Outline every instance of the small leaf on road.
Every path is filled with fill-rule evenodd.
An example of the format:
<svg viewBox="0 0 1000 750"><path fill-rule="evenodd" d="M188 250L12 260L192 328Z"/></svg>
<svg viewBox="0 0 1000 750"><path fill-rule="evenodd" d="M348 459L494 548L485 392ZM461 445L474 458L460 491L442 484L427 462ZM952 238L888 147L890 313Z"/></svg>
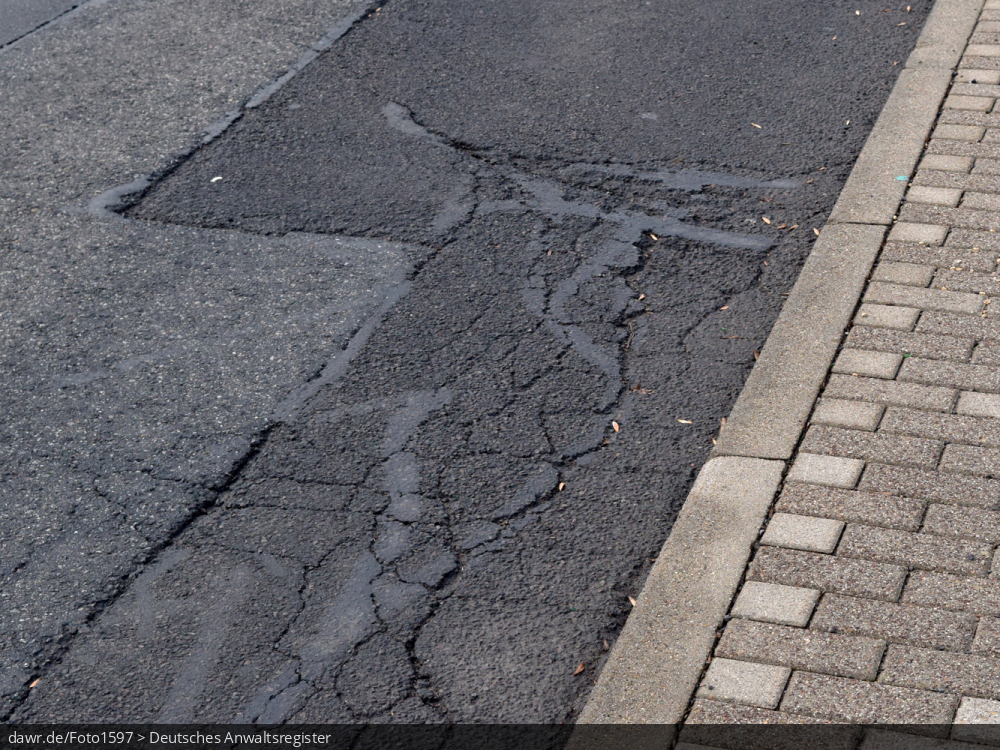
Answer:
<svg viewBox="0 0 1000 750"><path fill-rule="evenodd" d="M214 183L223 179L221 176L216 176L211 179L210 182Z"/></svg>
<svg viewBox="0 0 1000 750"><path fill-rule="evenodd" d="M763 129L762 128L759 124L753 123L751 123L752 126L759 129Z"/></svg>
<svg viewBox="0 0 1000 750"><path fill-rule="evenodd" d="M612 426L614 430L616 433L620 431L620 427L618 423L616 421L612 421Z"/></svg>
<svg viewBox="0 0 1000 750"><path fill-rule="evenodd" d="M635 606L637 602L636 603L636 599L631 596L628 597L628 598L632 606Z"/></svg>
<svg viewBox="0 0 1000 750"><path fill-rule="evenodd" d="M607 639L604 639L603 644L603 649L604 651L608 651L610 647L609 643Z"/></svg>
<svg viewBox="0 0 1000 750"><path fill-rule="evenodd" d="M558 486L558 490L561 491L564 489L565 485L565 483L564 482L560 482Z"/></svg>
<svg viewBox="0 0 1000 750"><path fill-rule="evenodd" d="M729 307L728 305L720 308L720 311L729 309Z"/></svg>
<svg viewBox="0 0 1000 750"><path fill-rule="evenodd" d="M644 299L646 295L644 294L640 294L638 298L639 302L640 301Z"/></svg>
<svg viewBox="0 0 1000 750"><path fill-rule="evenodd" d="M34 688L41 680L41 678L37 678L31 682L28 686L30 688Z"/></svg>
<svg viewBox="0 0 1000 750"><path fill-rule="evenodd" d="M573 674L574 676L578 675L584 671L585 669L585 663L581 662L577 667Z"/></svg>
<svg viewBox="0 0 1000 750"><path fill-rule="evenodd" d="M677 420L679 423L686 424L692 424L692 421L690 420L679 419Z"/></svg>
<svg viewBox="0 0 1000 750"><path fill-rule="evenodd" d="M770 225L771 224L771 220L768 217L764 216L762 217L762 221L766 224Z"/></svg>
<svg viewBox="0 0 1000 750"><path fill-rule="evenodd" d="M753 353L755 361L757 361L759 358L760 353L758 349L757 351L756 348Z"/></svg>
<svg viewBox="0 0 1000 750"><path fill-rule="evenodd" d="M655 234L651 233L650 232L650 236L654 241L658 241L658 237Z"/></svg>
<svg viewBox="0 0 1000 750"><path fill-rule="evenodd" d="M816 228L813 228L813 231L816 236L818 236L820 235L820 231Z"/></svg>

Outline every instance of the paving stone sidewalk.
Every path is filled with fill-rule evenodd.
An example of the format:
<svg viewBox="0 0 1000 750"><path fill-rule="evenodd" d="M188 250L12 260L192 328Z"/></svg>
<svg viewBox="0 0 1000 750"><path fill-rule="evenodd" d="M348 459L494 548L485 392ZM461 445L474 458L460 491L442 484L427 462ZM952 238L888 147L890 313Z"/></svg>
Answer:
<svg viewBox="0 0 1000 750"><path fill-rule="evenodd" d="M988 0L918 169L821 395L694 700L687 723L764 723L826 720L853 723L933 724L956 740L973 738L953 723L1000 723L1000 296L1000 86L1000 0Z"/></svg>

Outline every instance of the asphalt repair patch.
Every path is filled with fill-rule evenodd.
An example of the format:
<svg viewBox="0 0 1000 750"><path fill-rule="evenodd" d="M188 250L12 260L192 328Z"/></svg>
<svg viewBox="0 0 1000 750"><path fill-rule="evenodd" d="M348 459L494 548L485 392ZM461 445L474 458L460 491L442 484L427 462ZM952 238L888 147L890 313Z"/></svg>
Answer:
<svg viewBox="0 0 1000 750"><path fill-rule="evenodd" d="M345 368L275 427L229 488L96 622L13 715L17 721L486 722L556 722L574 719L725 416L735 400L803 261L919 32L928 2L890 8L869 1L803 7L787 0L711 7L695 2L611 6L597 2L391 2L371 14L269 100L158 181L125 215L135 219L270 234L305 232L377 239L425 247L409 286ZM185 601L185 621L155 615Z"/></svg>

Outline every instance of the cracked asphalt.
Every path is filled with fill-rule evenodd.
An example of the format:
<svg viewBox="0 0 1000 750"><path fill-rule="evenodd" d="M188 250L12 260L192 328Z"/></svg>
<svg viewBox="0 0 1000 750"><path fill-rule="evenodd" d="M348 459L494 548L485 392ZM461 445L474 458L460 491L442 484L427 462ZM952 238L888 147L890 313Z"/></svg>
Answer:
<svg viewBox="0 0 1000 750"><path fill-rule="evenodd" d="M6 719L17 722L572 722L587 695L639 589L812 244L917 35L930 3L839 2L655 3L387 0L288 83L208 145L158 167L152 187L124 208L117 245L100 235L107 218L51 219L52 264L87 280L93 304L68 321L59 305L15 334L7 368L25 378L23 360L47 361L52 326L65 336L57 366L44 365L47 401L7 402L8 536L20 545L3 570L5 585L23 591L49 575L86 592L32 626L31 610L49 603L20 593L6 628ZM126 288L128 300L153 300L132 319L99 304ZM63 486L59 502L31 505L40 482ZM71 548L89 550L92 562L54 573ZM93 252L75 274L64 263L78 245ZM92 484L98 499L70 501ZM110 316L106 338L91 332Z"/></svg>

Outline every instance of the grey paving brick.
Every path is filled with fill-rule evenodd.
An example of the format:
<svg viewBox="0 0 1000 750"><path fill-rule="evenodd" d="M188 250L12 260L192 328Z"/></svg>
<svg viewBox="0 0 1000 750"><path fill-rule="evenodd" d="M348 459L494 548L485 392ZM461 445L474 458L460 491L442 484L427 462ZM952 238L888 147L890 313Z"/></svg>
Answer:
<svg viewBox="0 0 1000 750"><path fill-rule="evenodd" d="M899 216L901 222L908 222L921 225L935 225L966 228L978 230L1000 230L1000 219L995 212L963 207L953 207L925 204L906 204L900 209ZM952 142L954 148L961 146L967 149L1000 148L1000 144L964 144Z"/></svg>
<svg viewBox="0 0 1000 750"><path fill-rule="evenodd" d="M826 633L781 625L743 620L730 620L717 647L716 654L725 658L759 662L825 674L868 680L875 680L885 646L883 641L872 638Z"/></svg>
<svg viewBox="0 0 1000 750"><path fill-rule="evenodd" d="M912 242L938 246L944 243L948 232L948 226L925 223L911 223L898 222L893 227L889 235L888 240L899 242Z"/></svg>
<svg viewBox="0 0 1000 750"><path fill-rule="evenodd" d="M983 305L982 297L977 294L930 289L876 282L870 284L862 300L867 303L897 305L928 310L973 314L981 312Z"/></svg>
<svg viewBox="0 0 1000 750"><path fill-rule="evenodd" d="M1000 113L986 113L974 111L952 110L943 110L939 116L938 121L941 124L963 124L976 125L984 127L997 127L1000 123ZM964 69L958 73L962 75L968 72L979 72L972 69ZM1000 74L1000 70L988 71L991 75Z"/></svg>
<svg viewBox="0 0 1000 750"><path fill-rule="evenodd" d="M1000 211L1000 195L983 192L967 191L963 196L961 203L961 207L981 210Z"/></svg>
<svg viewBox="0 0 1000 750"><path fill-rule="evenodd" d="M899 724L929 724L944 725L951 722L958 704L958 696L935 693L876 683L796 671L789 682L780 708L784 711L810 715L837 721L864 724L884 723Z"/></svg>
<svg viewBox="0 0 1000 750"><path fill-rule="evenodd" d="M973 349L974 339L934 334L919 333L899 330L853 326L844 344L856 349L867 349L894 352L932 359L944 359L965 362L969 361Z"/></svg>
<svg viewBox="0 0 1000 750"><path fill-rule="evenodd" d="M950 472L980 476L989 478L1000 477L1000 450L966 445L951 444L946 447L941 459L940 470Z"/></svg>
<svg viewBox="0 0 1000 750"><path fill-rule="evenodd" d="M861 400L938 411L951 411L958 394L956 389L930 386L877 379L865 378L834 374L830 376L827 386L823 393L823 397L851 400Z"/></svg>
<svg viewBox="0 0 1000 750"><path fill-rule="evenodd" d="M974 350L972 358L972 363L997 367L1000 367L1000 342L992 341L985 341L979 343Z"/></svg>
<svg viewBox="0 0 1000 750"><path fill-rule="evenodd" d="M900 354L856 349L843 349L832 366L832 371L838 373L888 379L894 378L903 358Z"/></svg>
<svg viewBox="0 0 1000 750"><path fill-rule="evenodd" d="M836 546L844 526L843 522L830 519L784 513L776 513L769 521L760 542L764 545L827 553L832 553Z"/></svg>
<svg viewBox="0 0 1000 750"><path fill-rule="evenodd" d="M939 124L934 130L933 137L938 139L968 141L969 142L977 142L982 138L985 133L985 128L969 125L957 125ZM936 203L939 201L924 201Z"/></svg>
<svg viewBox="0 0 1000 750"><path fill-rule="evenodd" d="M959 414L993 418L1000 418L1000 395L980 393L968 391L960 393L956 409Z"/></svg>
<svg viewBox="0 0 1000 750"><path fill-rule="evenodd" d="M956 82L953 86L951 92L959 96L967 96L985 98L997 98L1000 94L1000 86L979 82L974 84L967 82ZM973 43L969 49L975 49L978 45Z"/></svg>
<svg viewBox="0 0 1000 750"><path fill-rule="evenodd" d="M771 583L817 589L824 591L887 601L896 601L906 576L906 569L898 566L808 552L772 547L760 547L757 552L748 571L748 579Z"/></svg>
<svg viewBox="0 0 1000 750"><path fill-rule="evenodd" d="M811 629L880 638L889 642L956 651L967 650L972 642L978 618L970 614L887 602L880 602L834 594L824 594L810 624Z"/></svg>
<svg viewBox="0 0 1000 750"><path fill-rule="evenodd" d="M893 685L958 694L975 697L995 699L1000 697L1000 661L982 654L963 654L894 644L889 646L882 667L880 682Z"/></svg>
<svg viewBox="0 0 1000 750"><path fill-rule="evenodd" d="M937 155L966 156L978 159L982 158L993 159L1000 158L1000 149L997 148L997 144L983 143L973 143L950 140L932 139L928 144L927 153Z"/></svg>
<svg viewBox="0 0 1000 750"><path fill-rule="evenodd" d="M1000 84L1000 71L992 70L983 70L967 69L959 72L956 78L956 82L969 83ZM996 31L992 26L997 25L988 22L978 24L972 38L978 33L992 33Z"/></svg>
<svg viewBox="0 0 1000 750"><path fill-rule="evenodd" d="M890 259L895 258L922 265L931 265L935 267L984 273L990 273L996 270L996 254L985 250L949 245L939 248L909 244L893 243L893 250L887 245L883 252L883 258ZM1000 176L996 178L1000 184Z"/></svg>
<svg viewBox="0 0 1000 750"><path fill-rule="evenodd" d="M855 558L906 566L915 569L955 573L966 575L984 575L988 573L993 551L989 545L966 540L952 539L932 535L850 524L845 530L837 550L837 557Z"/></svg>
<svg viewBox="0 0 1000 750"><path fill-rule="evenodd" d="M1000 368L964 363L951 362L911 357L905 359L897 377L900 382L915 382L927 385L948 386L981 392L1000 393Z"/></svg>
<svg viewBox="0 0 1000 750"><path fill-rule="evenodd" d="M1000 251L1000 233L960 228L953 228L948 235L945 247L968 248L977 248L981 251L994 252Z"/></svg>
<svg viewBox="0 0 1000 750"><path fill-rule="evenodd" d="M995 278L993 274L984 274L965 270L955 271L948 269L939 269L935 275L932 288L953 291L976 293L984 293L988 295L994 295L1000 293L1000 281Z"/></svg>
<svg viewBox="0 0 1000 750"><path fill-rule="evenodd" d="M967 96L949 95L945 101L944 106L949 109L971 110L987 112L992 110L995 99L988 97L975 97ZM992 50L992 46L982 45L978 45L974 53L978 56L990 57L995 55L985 53L984 50ZM967 50L969 54L973 54L973 50Z"/></svg>
<svg viewBox="0 0 1000 750"><path fill-rule="evenodd" d="M964 56L959 64L964 68L975 69L1000 69L1000 59L993 57L969 56Z"/></svg>
<svg viewBox="0 0 1000 750"><path fill-rule="evenodd" d="M760 621L800 627L807 625L820 594L818 590L752 581L746 581L731 610L731 616Z"/></svg>
<svg viewBox="0 0 1000 750"><path fill-rule="evenodd" d="M994 617L983 617L979 620L971 650L975 653L981 653L991 655L995 657L1000 656L1000 618Z"/></svg>
<svg viewBox="0 0 1000 750"><path fill-rule="evenodd" d="M966 612L982 616L1000 616L1000 581L992 578L967 577L941 573L915 571L908 579L901 599L902 603Z"/></svg>
<svg viewBox="0 0 1000 750"><path fill-rule="evenodd" d="M969 44L965 50L965 56L1000 57L1000 45L991 45Z"/></svg>
<svg viewBox="0 0 1000 750"><path fill-rule="evenodd" d="M958 205L962 196L962 190L948 187L936 187L912 185L907 192L906 197L907 202L941 205L953 207ZM947 127L958 128L969 128L981 133L983 129L972 126L955 125ZM882 280L896 281L898 283L906 283L893 278L881 279Z"/></svg>
<svg viewBox="0 0 1000 750"><path fill-rule="evenodd" d="M754 725L777 724L801 724L814 723L815 719L784 712L706 699L697 698L693 701L691 710L686 720L686 725L681 737L686 739L701 738L706 736L698 732L689 733L688 728L692 725L728 725L749 724ZM824 727L817 736L824 736L826 731ZM710 739L700 739L699 744L703 744ZM730 733L726 731L726 738L731 737ZM817 746L809 745L810 750Z"/></svg>
<svg viewBox="0 0 1000 750"><path fill-rule="evenodd" d="M924 501L906 499L885 494L877 494L794 483L786 483L775 507L775 511L818 516L867 525L915 531L919 529L924 513L925 505Z"/></svg>
<svg viewBox="0 0 1000 750"><path fill-rule="evenodd" d="M806 452L800 452L788 475L788 481L801 482L846 488L853 487L863 468L863 461L836 457L810 454Z"/></svg>
<svg viewBox="0 0 1000 750"><path fill-rule="evenodd" d="M875 431L885 407L879 404L863 402L821 398L818 402L810 419L810 423L844 428L871 431Z"/></svg>
<svg viewBox="0 0 1000 750"><path fill-rule="evenodd" d="M698 697L709 697L716 700L727 701L766 708L776 708L791 671L784 667L759 664L714 657L696 693Z"/></svg>
<svg viewBox="0 0 1000 750"><path fill-rule="evenodd" d="M932 281L935 266L905 262L882 260L875 269L872 276L872 280L876 281L925 287ZM923 188L924 191L934 190L939 192L944 189ZM955 194L960 191L947 191Z"/></svg>
<svg viewBox="0 0 1000 750"><path fill-rule="evenodd" d="M965 173L969 172L972 167L973 159L965 156L936 155L926 154L919 164L922 169L946 171Z"/></svg>
<svg viewBox="0 0 1000 750"><path fill-rule="evenodd" d="M865 460L869 462L928 468L936 468L943 446L941 441L880 432L875 433L815 425L809 428L800 448L804 452Z"/></svg>
<svg viewBox="0 0 1000 750"><path fill-rule="evenodd" d="M976 540L990 544L1000 544L1000 511L940 504L929 504L922 529L926 533L946 537Z"/></svg>
<svg viewBox="0 0 1000 750"><path fill-rule="evenodd" d="M932 413L895 407L889 407L879 427L880 432L894 433L912 435L954 443L1000 447L1000 421L970 416Z"/></svg>
<svg viewBox="0 0 1000 750"><path fill-rule="evenodd" d="M989 317L984 319L977 316L957 314L942 312L923 312L916 327L917 332L928 333L935 333L974 338L978 340L1000 340L1000 319Z"/></svg>
<svg viewBox="0 0 1000 750"><path fill-rule="evenodd" d="M914 308L869 304L862 304L853 322L854 326L866 326L911 331L916 323L920 310Z"/></svg>
<svg viewBox="0 0 1000 750"><path fill-rule="evenodd" d="M868 465L859 485L858 490L875 493L889 493L906 497L919 498L957 505L1000 509L1000 481L982 478L943 474L939 472L877 464Z"/></svg>

